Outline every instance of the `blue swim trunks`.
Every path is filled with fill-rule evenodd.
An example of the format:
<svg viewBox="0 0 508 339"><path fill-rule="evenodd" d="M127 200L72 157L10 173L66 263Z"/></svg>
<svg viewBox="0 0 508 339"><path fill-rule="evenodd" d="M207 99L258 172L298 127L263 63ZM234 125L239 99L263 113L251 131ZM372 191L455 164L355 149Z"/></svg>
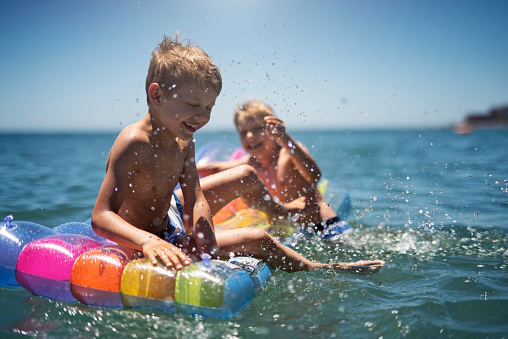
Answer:
<svg viewBox="0 0 508 339"><path fill-rule="evenodd" d="M169 220L166 230L162 232L159 236L164 240L176 246L177 242L177 237L185 234L185 230L183 224L183 214L182 205L177 195L173 192L173 197L170 208L168 212Z"/></svg>
<svg viewBox="0 0 508 339"><path fill-rule="evenodd" d="M346 234L352 231L352 229L347 222L342 220L338 217L334 217L320 224L317 229L318 232L325 240L332 241L338 240L341 236Z"/></svg>

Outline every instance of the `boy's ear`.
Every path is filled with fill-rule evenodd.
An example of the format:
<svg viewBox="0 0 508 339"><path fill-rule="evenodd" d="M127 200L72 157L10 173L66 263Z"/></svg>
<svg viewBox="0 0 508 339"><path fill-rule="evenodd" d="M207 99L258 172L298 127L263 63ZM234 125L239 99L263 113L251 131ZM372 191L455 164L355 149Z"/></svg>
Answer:
<svg viewBox="0 0 508 339"><path fill-rule="evenodd" d="M161 104L162 100L162 91L158 83L152 83L149 87L148 95L150 101L153 105L158 106Z"/></svg>

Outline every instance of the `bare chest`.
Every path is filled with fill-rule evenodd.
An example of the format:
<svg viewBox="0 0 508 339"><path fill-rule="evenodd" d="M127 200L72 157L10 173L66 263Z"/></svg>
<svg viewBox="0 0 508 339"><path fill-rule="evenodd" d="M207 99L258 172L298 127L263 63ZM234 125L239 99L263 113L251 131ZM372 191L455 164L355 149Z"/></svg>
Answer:
<svg viewBox="0 0 508 339"><path fill-rule="evenodd" d="M179 147L177 148L168 150L162 149L153 149L149 155L144 160L144 164L140 169L136 179L137 179L138 185L142 185L146 189L153 193L172 191L179 181L184 168L186 149L185 147Z"/></svg>
<svg viewBox="0 0 508 339"><path fill-rule="evenodd" d="M300 179L302 179L289 159L279 158L275 164L271 165L262 165L256 162L251 164L256 170L258 177L264 184L272 196L275 196L284 201L295 199L294 195L298 198L297 193L298 189L302 184Z"/></svg>
<svg viewBox="0 0 508 339"><path fill-rule="evenodd" d="M150 152L139 156L140 165L138 172L130 174L130 180L128 190L119 214L123 215L124 219L136 224L139 227L152 231L162 224L169 208L174 189L179 181L184 169L187 148L180 147L175 150L154 149Z"/></svg>

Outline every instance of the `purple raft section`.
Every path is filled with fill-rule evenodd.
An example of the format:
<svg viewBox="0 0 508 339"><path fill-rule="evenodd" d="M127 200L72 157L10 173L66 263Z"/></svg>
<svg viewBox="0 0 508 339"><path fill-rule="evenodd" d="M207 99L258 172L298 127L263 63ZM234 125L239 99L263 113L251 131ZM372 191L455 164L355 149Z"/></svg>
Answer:
<svg viewBox="0 0 508 339"><path fill-rule="evenodd" d="M21 288L15 278L15 269L18 258L23 248L26 244L38 239L53 235L56 233L54 231L45 226L30 222L22 221L17 221L10 215L5 217L3 222L0 223L0 287L11 288Z"/></svg>

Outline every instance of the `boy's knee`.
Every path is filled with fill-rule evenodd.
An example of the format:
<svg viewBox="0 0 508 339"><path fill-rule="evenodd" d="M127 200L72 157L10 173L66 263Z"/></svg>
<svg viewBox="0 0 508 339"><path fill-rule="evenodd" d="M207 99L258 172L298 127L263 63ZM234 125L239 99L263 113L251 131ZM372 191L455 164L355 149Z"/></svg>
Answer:
<svg viewBox="0 0 508 339"><path fill-rule="evenodd" d="M267 231L262 229L257 228L253 228L249 231L251 231L251 237L254 239L261 241L265 241L273 239L268 233Z"/></svg>

